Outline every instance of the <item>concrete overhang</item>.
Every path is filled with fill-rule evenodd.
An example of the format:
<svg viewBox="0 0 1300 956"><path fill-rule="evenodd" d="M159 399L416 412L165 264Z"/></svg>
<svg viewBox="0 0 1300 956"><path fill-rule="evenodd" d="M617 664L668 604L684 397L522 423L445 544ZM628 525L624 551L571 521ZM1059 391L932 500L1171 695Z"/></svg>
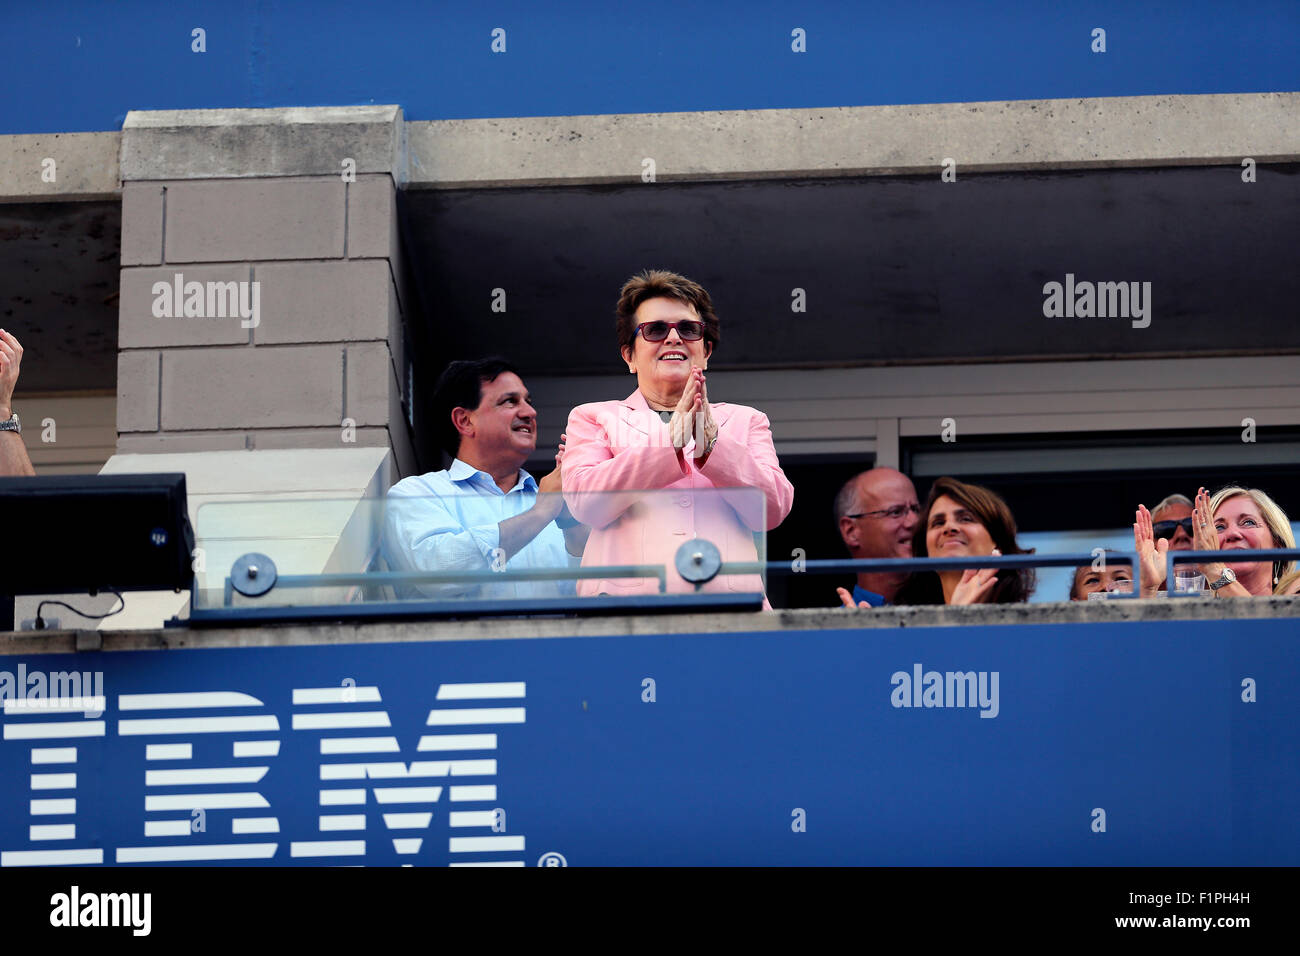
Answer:
<svg viewBox="0 0 1300 956"><path fill-rule="evenodd" d="M883 175L932 173L952 158L959 172L1235 164L1247 156L1260 163L1300 162L1300 92L1146 96L851 107L416 121L405 122L398 105L328 107L130 111L120 132L0 136L0 202L102 199L119 195L121 181L340 174L342 159L354 159L357 173L386 172L411 189L641 182L645 159L654 159L657 181ZM57 160L57 179L41 179L43 159Z"/></svg>
<svg viewBox="0 0 1300 956"><path fill-rule="evenodd" d="M121 176L124 181L171 181L193 179L341 175L348 169L355 174L390 173L400 185L405 177L402 109L397 105L380 106L134 111L128 112L122 131Z"/></svg>
<svg viewBox="0 0 1300 956"><path fill-rule="evenodd" d="M122 135L119 131L85 133L65 133L0 136L0 203L86 202L117 199L120 195L119 157Z"/></svg>
<svg viewBox="0 0 1300 956"><path fill-rule="evenodd" d="M1240 164L1244 156L1265 164L1300 160L1300 92L1274 93L1115 97L884 106L424 121L407 122L411 189L449 189L642 182L645 160L653 160L656 182L935 174L949 158L961 173L1189 165Z"/></svg>
<svg viewBox="0 0 1300 956"><path fill-rule="evenodd" d="M961 626L984 627L1141 622L1293 618L1300 614L1300 601L1287 597L1224 600L1186 598L996 605L887 607L849 613L841 609L802 609L762 612L657 614L570 618L540 617L384 622L347 622L247 627L140 629L90 634L85 631L18 632L0 635L0 654L72 653L78 650L78 641L92 638L96 649L107 651L173 650L219 647L276 647L485 640L616 638L628 635L702 635L722 633L840 630L847 628L879 630Z"/></svg>

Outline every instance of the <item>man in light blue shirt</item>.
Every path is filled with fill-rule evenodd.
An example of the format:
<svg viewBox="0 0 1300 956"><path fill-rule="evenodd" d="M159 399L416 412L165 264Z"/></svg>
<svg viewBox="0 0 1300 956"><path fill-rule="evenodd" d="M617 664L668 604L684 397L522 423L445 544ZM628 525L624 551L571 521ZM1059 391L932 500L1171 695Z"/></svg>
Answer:
<svg viewBox="0 0 1300 956"><path fill-rule="evenodd" d="M564 505L559 464L563 455L563 438L556 459L557 468L538 482L521 467L536 448L537 418L519 373L502 359L452 362L435 386L433 404L443 446L454 459L449 469L403 479L388 491L382 551L391 571L504 571L569 568L578 566L588 530L572 519ZM395 589L398 597L505 600L565 597L575 596L574 580L549 581L489 581L485 583L432 583Z"/></svg>

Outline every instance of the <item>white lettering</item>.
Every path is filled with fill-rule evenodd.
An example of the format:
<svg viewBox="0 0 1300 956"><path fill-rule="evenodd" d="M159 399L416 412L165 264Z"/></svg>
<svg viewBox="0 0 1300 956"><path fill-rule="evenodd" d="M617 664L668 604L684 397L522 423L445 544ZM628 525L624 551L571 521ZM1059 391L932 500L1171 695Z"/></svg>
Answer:
<svg viewBox="0 0 1300 956"><path fill-rule="evenodd" d="M918 662L913 665L912 672L898 671L892 674L890 701L893 708L925 707L960 708L979 708L981 718L996 718L1000 712L1000 671L950 671L946 672L928 671Z"/></svg>
<svg viewBox="0 0 1300 956"><path fill-rule="evenodd" d="M73 885L68 893L56 893L51 898L50 925L59 927L130 927L134 936L149 936L151 931L152 893L89 893L82 895L78 885Z"/></svg>

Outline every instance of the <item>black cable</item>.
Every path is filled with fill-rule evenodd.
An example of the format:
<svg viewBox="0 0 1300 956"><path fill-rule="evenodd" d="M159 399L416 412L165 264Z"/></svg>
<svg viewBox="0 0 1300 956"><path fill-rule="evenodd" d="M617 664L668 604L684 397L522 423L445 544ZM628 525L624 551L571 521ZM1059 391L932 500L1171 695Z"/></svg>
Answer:
<svg viewBox="0 0 1300 956"><path fill-rule="evenodd" d="M34 625L36 630L45 629L45 624L41 615L42 608L47 604L62 606L82 617L93 619L103 619L122 612L125 606L124 598L119 590L110 587L101 589L118 597L119 607L104 614L92 614L81 611L62 601L50 599L44 600L39 603L36 611Z"/></svg>

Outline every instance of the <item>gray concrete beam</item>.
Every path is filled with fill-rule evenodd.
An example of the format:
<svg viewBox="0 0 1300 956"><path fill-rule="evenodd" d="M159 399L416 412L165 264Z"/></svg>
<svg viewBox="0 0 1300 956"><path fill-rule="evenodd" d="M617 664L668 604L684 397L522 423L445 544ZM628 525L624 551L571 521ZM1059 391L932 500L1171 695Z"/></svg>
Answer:
<svg viewBox="0 0 1300 956"><path fill-rule="evenodd" d="M1253 94L1151 96L859 107L428 121L406 123L411 189L641 182L645 160L653 159L656 181L917 174L939 174L945 158L955 160L957 172L1188 165L1239 164L1247 156L1262 164L1300 160L1300 92Z"/></svg>
<svg viewBox="0 0 1300 956"><path fill-rule="evenodd" d="M1261 163L1300 160L1300 92L1270 93L1154 96L854 107L403 122L399 106L130 111L121 132L0 136L0 202L104 198L119 195L122 181L340 175L344 158L354 159L357 174L384 173L416 189L640 181L645 158L653 159L658 181L922 173L936 171L947 157L962 171L1214 164L1238 164L1247 155ZM43 182L41 162L56 159L56 181Z"/></svg>
<svg viewBox="0 0 1300 956"><path fill-rule="evenodd" d="M344 159L355 161L354 173L390 173L399 185L404 178L403 124L400 106L386 106L128 111L121 136L121 174L123 181L246 178L329 175L342 177Z"/></svg>
<svg viewBox="0 0 1300 956"><path fill-rule="evenodd" d="M112 131L88 133L64 133L0 136L0 202L81 201L112 199L121 193L121 184L117 169L122 133Z"/></svg>
<svg viewBox="0 0 1300 956"><path fill-rule="evenodd" d="M973 625L986 626L1256 619L1300 617L1300 600L1291 597L1243 599L1186 598L999 605L892 607L867 610L813 609L743 613L651 614L561 619L549 618L487 618L469 621L338 622L273 626L120 631L104 635L104 651L226 647L256 647L442 641L724 633L798 630L885 629ZM72 652L78 631L0 635L0 655Z"/></svg>

